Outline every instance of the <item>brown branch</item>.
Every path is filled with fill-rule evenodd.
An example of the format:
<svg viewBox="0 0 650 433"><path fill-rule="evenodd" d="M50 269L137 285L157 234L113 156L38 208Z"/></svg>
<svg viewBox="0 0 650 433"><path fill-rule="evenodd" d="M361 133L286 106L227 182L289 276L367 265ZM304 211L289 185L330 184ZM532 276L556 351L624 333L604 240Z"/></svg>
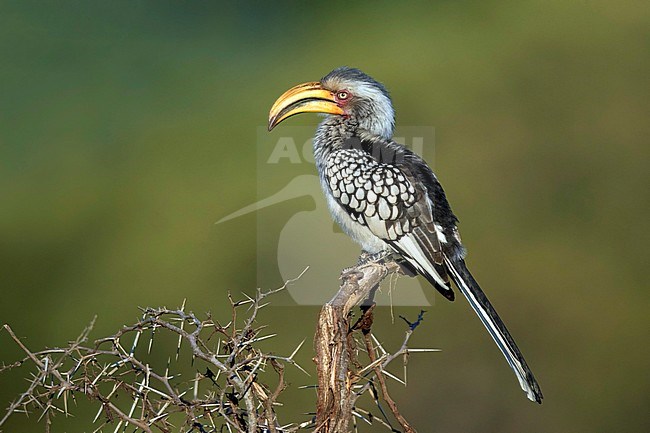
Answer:
<svg viewBox="0 0 650 433"><path fill-rule="evenodd" d="M31 382L29 387L19 398L19 399L12 403L2 419L0 421L0 427L7 420L13 411L21 405L25 398L32 397L34 391L44 377L51 373L60 381L64 389L73 388L73 387L67 380L66 381L58 370L54 370L40 361L36 355L28 349L16 335L8 324L4 324L3 327L20 348L24 351L27 356L39 369L39 373Z"/></svg>
<svg viewBox="0 0 650 433"><path fill-rule="evenodd" d="M406 433L417 433L416 431L401 414L398 409L396 404L389 394L386 384L381 365L377 364L373 368L376 377L379 383L383 398L388 405L391 411ZM364 332L363 336L369 358L372 364L376 361L375 350L372 344L371 337L369 332Z"/></svg>
<svg viewBox="0 0 650 433"><path fill-rule="evenodd" d="M279 363L273 359L270 359L271 364L278 375L278 384L274 391L268 397L265 402L265 415L270 433L277 433L277 426L276 428L277 418L275 412L273 409L273 405L286 386L284 382L284 367Z"/></svg>
<svg viewBox="0 0 650 433"><path fill-rule="evenodd" d="M354 378L351 368L354 357L349 336L352 327L349 320L349 314L353 308L372 296L377 287L386 276L398 270L399 266L393 260L385 263L373 262L363 264L346 271L342 275L342 283L338 292L320 311L315 338L316 361L318 373L317 413L316 418L317 431L321 433L346 433L351 419L354 399L352 389Z"/></svg>
<svg viewBox="0 0 650 433"><path fill-rule="evenodd" d="M76 395L85 395L89 400L101 403L94 422L103 414L106 418L96 431L109 424L129 425L145 433L155 431L167 432L178 430L168 420L169 415L180 412L185 414L184 425L195 431L206 431L205 427L210 426L210 431L257 433L266 429L276 433L290 433L309 424L281 427L273 407L284 388L284 366L288 363L305 372L293 358L302 343L290 355L285 357L263 352L256 343L270 337L258 335L264 327L255 325L258 311L266 305L264 298L285 289L294 279L277 289L268 291L258 290L255 297L232 303L232 316L228 325L222 326L208 315L203 321L184 309L142 308L143 317L134 324L122 327L113 335L95 340L93 345L85 344L93 323L65 347L32 352L6 324L4 328L24 354L23 359L1 367L0 372L6 372L22 365L35 367L27 388L9 407L0 420L0 428L14 413L39 411L38 421L44 420L46 432L50 431L52 418L58 412L68 415L69 400ZM164 370L154 368L148 358L155 332L174 335L178 343L172 348L167 347L167 353L180 352L182 342L185 351L206 366L206 374L197 374L191 382L182 381L181 373L171 373L170 368L185 366L175 358L175 366L171 366L171 356ZM269 375L267 366L269 362L279 377L277 387L268 395L264 390L270 388L263 382ZM151 335L147 352L143 353L137 347L149 330ZM207 343L216 332L223 338L213 349ZM246 313L241 329L237 328L237 317L245 309ZM194 390L193 398L184 397L189 384ZM199 381L206 383L208 388L199 396ZM121 400L126 394L127 402Z"/></svg>
<svg viewBox="0 0 650 433"><path fill-rule="evenodd" d="M121 419L125 422L131 424L136 427L148 433L153 433L152 429L145 423L140 420L130 417L118 408L116 405L109 401L103 403L114 413Z"/></svg>
<svg viewBox="0 0 650 433"><path fill-rule="evenodd" d="M386 402L405 433L416 433L399 412L387 389L385 376L402 381L385 370L389 363L412 352L425 352L433 349L409 349L407 342L422 316L408 327L401 348L390 354L371 333L375 292L384 277L400 270L395 261L363 263L342 273L340 290L321 310L314 342L318 377L316 418L300 423L280 424L275 408L280 395L286 387L284 369L288 363L306 373L294 358L304 341L287 357L261 351L257 343L276 335L263 333L265 326L257 324L258 311L266 305L263 299L285 288L290 281L278 289L265 292L258 290L255 296L236 301L229 296L232 311L229 323L223 326L209 314L203 320L184 309L142 308L142 317L133 324L120 328L115 334L86 343L92 324L75 340L63 347L32 352L6 324L4 328L24 353L21 360L0 367L0 373L25 364L33 369L27 389L12 403L0 421L0 428L12 414L37 412L47 433L57 412L67 415L70 401L81 394L100 405L93 423L103 414L98 430L110 424L130 427L142 432L201 431L226 431L240 433L294 433L298 430L315 428L314 433L349 433L353 415L395 431L385 416L378 418L356 405L358 398L369 390L379 406L377 383ZM162 349L165 354L176 353L173 363L171 355L165 367L156 367L149 357L156 332L171 336L176 344ZM182 346L183 354L190 355L204 373L195 371L192 380L185 380L188 361L178 357ZM175 414L184 414L184 425L172 425L169 418ZM364 349L368 352L370 364L361 363L357 356ZM352 310L362 303L362 314L356 321L352 317ZM265 380L275 372L278 384L271 388ZM145 351L137 345L148 336L149 341ZM364 333L364 344L356 337L355 330ZM161 345L170 340L161 337ZM211 340L217 334L220 341Z"/></svg>

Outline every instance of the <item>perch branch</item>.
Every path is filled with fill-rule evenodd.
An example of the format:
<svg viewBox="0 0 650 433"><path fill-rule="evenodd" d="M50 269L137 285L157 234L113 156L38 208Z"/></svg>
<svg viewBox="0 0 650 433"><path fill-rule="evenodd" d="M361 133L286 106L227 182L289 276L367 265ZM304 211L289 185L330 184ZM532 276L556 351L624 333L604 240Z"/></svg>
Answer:
<svg viewBox="0 0 650 433"><path fill-rule="evenodd" d="M349 317L352 308L373 297L375 291L383 279L388 275L399 270L399 265L393 261L386 262L371 262L359 265L344 272L341 277L342 281L339 291L320 311L315 338L316 361L318 374L318 392L317 399L316 430L320 433L346 433L352 414L354 400L352 387L356 378L351 368L354 360L352 339L350 333L352 328Z"/></svg>

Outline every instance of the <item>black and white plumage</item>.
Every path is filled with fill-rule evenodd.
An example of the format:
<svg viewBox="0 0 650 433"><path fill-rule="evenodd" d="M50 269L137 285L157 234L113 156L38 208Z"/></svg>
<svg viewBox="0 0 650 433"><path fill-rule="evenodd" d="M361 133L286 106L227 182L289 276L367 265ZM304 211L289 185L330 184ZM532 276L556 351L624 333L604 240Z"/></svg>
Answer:
<svg viewBox="0 0 650 433"><path fill-rule="evenodd" d="M530 400L542 403L542 393L531 371L503 322L465 265L465 252L457 228L458 220L451 210L443 189L432 171L423 159L402 145L393 141L394 115L391 99L384 86L357 69L343 67L334 70L318 82L305 83L289 90L276 101L270 112L269 130L291 115L307 112L316 112L328 114L318 127L314 141L315 160L331 214L344 231L368 253L388 252L400 256L408 267L422 275L447 299L454 300L454 294L449 282L450 278L467 299L503 354Z"/></svg>

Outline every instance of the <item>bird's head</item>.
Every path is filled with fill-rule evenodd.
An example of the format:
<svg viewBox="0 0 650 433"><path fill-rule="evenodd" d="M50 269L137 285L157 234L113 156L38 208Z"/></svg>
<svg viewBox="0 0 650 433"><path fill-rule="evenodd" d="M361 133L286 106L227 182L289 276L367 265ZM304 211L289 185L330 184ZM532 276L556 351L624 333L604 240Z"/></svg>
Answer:
<svg viewBox="0 0 650 433"><path fill-rule="evenodd" d="M371 134L380 136L387 139L391 137L394 129L394 112L389 94L383 85L358 69L346 67L341 67L334 70L317 82L310 82L298 85L290 89L277 99L269 114L269 131L284 120L294 115L302 113L322 113L337 116L354 121L357 127Z"/></svg>

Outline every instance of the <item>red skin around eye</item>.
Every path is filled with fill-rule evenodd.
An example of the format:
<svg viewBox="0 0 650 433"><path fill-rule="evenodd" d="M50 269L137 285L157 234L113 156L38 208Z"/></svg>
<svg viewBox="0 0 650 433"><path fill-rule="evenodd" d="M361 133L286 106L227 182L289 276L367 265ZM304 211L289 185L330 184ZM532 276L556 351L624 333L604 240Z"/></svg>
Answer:
<svg viewBox="0 0 650 433"><path fill-rule="evenodd" d="M349 112L345 109L347 105L351 99L352 96L350 92L344 91L348 94L347 98L343 99L339 98L338 94L342 92L340 91L336 92L333 92L333 97L339 107L343 108L345 112L342 116L346 118L350 116Z"/></svg>
<svg viewBox="0 0 650 433"><path fill-rule="evenodd" d="M348 92L346 91L344 92L348 94L347 98L343 99L339 98L338 94L342 92L340 91L334 93L334 98L337 103L340 107L344 107L350 100L352 95Z"/></svg>

